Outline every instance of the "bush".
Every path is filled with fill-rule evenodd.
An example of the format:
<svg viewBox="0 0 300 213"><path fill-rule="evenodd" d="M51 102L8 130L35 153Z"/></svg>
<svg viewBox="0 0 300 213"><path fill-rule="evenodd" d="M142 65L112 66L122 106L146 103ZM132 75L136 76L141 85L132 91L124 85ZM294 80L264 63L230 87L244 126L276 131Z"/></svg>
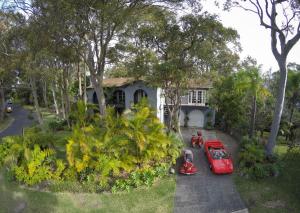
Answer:
<svg viewBox="0 0 300 213"><path fill-rule="evenodd" d="M243 137L242 141L241 148L239 155L239 164L240 174L248 178L259 179L260 179L271 176L277 176L279 172L279 167L277 163L276 164L276 159L272 159L272 161L269 160L265 158L265 155L264 146L260 143L258 138L255 138L251 139L247 137Z"/></svg>
<svg viewBox="0 0 300 213"><path fill-rule="evenodd" d="M0 146L0 164L6 165L10 172L17 181L24 183L28 185L33 185L45 182L54 184L52 189L56 191L62 191L67 188L69 192L73 184L80 183L80 185L72 191L89 191L93 192L101 190L123 191L127 191L134 187L143 185L148 187L152 185L156 178L160 178L166 175L168 170L172 164L176 163L176 159L180 154L180 150L183 145L178 136L174 133L166 134L164 127L157 118L154 110L148 107L143 102L134 107L133 111L127 114L119 115L112 108L108 108L105 117L96 117L93 121L99 120L98 124L89 123L85 114L85 107L79 104L78 115L75 126L66 146L66 152L62 158L66 157L67 163L63 159L59 159L55 150L59 140L61 140L61 136L45 132L38 128L29 128L24 131L24 136L4 139L4 142ZM50 123L48 128L57 129L57 123Z"/></svg>
<svg viewBox="0 0 300 213"><path fill-rule="evenodd" d="M67 121L65 120L52 120L54 121L50 121L48 124L49 129L53 131L61 131L66 129L67 127Z"/></svg>
<svg viewBox="0 0 300 213"><path fill-rule="evenodd" d="M153 185L155 179L164 177L168 174L168 170L167 167L161 166L160 167L156 167L151 169L142 170L138 170L134 172L130 175L128 179L117 179L111 189L112 193L116 193L122 191L129 191L133 188L139 187L141 186L145 186L149 187Z"/></svg>
<svg viewBox="0 0 300 213"><path fill-rule="evenodd" d="M74 129L71 137L68 142L66 150L67 152L67 157L70 167L76 170L79 182L85 180L90 174L95 174L94 182L106 188L110 182L121 175L126 176L135 171L141 169L146 169L168 164L175 163L177 158L180 154L180 149L182 143L175 134L167 135L164 130L164 126L160 123L153 110L142 103L134 107L134 111L126 115L117 115L113 108L108 108L106 115L103 119L103 126L99 127L92 125L86 126L83 119L79 119L80 121ZM151 174L146 174L150 177L143 181L148 185L152 184ZM121 189L124 182L121 181L118 185Z"/></svg>
<svg viewBox="0 0 300 213"><path fill-rule="evenodd" d="M60 180L63 172L65 168L64 162L61 160L53 160L56 158L52 158L55 153L54 150L50 149L41 150L39 146L35 145L33 150L29 150L28 148L25 148L24 152L24 157L23 161L20 165L16 165L11 168L17 180L24 183L28 185L32 185L43 182L42 181L54 179L55 180Z"/></svg>

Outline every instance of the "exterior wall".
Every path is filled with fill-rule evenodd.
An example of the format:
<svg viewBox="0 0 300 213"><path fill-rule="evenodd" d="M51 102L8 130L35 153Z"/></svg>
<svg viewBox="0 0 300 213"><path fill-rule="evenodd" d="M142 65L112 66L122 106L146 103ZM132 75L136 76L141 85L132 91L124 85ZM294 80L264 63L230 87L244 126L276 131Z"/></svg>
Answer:
<svg viewBox="0 0 300 213"><path fill-rule="evenodd" d="M141 89L145 91L150 105L152 107L157 111L157 116L160 120L162 123L164 118L163 113L163 106L164 100L162 96L162 90L159 88L152 88L146 85L141 81L138 81L134 83L123 87L119 87L115 89L117 90L121 90L125 92L125 109L129 109L134 103L134 94L137 90ZM89 89L87 92L88 101L89 103L93 103L93 99L94 91L93 89Z"/></svg>
<svg viewBox="0 0 300 213"><path fill-rule="evenodd" d="M93 103L93 98L94 90L92 89L87 89L87 102L89 103Z"/></svg>
<svg viewBox="0 0 300 213"><path fill-rule="evenodd" d="M143 81L138 81L123 88L123 89L125 92L125 108L127 109L131 107L134 102L134 94L138 89L142 89L143 90L147 93L147 98L148 96L149 103L153 108L157 109L157 90L158 89L149 87L142 82Z"/></svg>
<svg viewBox="0 0 300 213"><path fill-rule="evenodd" d="M140 89L144 90L147 94L148 99L151 106L156 110L157 116L160 120L163 123L168 121L168 117L164 113L164 107L165 101L162 92L163 92L161 88L152 88L148 86L142 81L137 81L132 84L122 87L115 88L117 90L121 90L125 92L125 109L130 109L134 102L134 92ZM193 104L188 104L188 95L186 95L181 97L182 104L179 117L180 125L183 126L185 125L185 120L186 114L188 117L191 112L195 113L195 111L199 110L199 116L203 116L200 113L203 114L204 120L202 125L196 127L201 127L201 128L205 127L205 126L208 121L208 114L211 113L210 117L212 124L214 124L215 118L215 111L206 106ZM87 99L89 103L93 103L94 89L87 89Z"/></svg>
<svg viewBox="0 0 300 213"><path fill-rule="evenodd" d="M180 112L179 116L180 126L184 126L185 124L185 117L187 116L189 117L192 112L194 113L197 111L199 111L199 114L201 113L203 114L204 118L203 123L200 125L196 125L196 127L200 127L201 128L205 127L209 119L214 126L215 118L215 114L214 110L208 107L198 106L181 106ZM209 118L209 113L211 113L211 115ZM200 115L198 116L200 117L203 115ZM189 119L191 119L190 117Z"/></svg>

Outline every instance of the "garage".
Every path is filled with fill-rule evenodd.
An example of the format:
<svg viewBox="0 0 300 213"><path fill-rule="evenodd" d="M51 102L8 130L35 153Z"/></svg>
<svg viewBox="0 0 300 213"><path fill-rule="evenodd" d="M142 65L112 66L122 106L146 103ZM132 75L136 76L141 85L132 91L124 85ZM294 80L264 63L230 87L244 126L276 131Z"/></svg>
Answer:
<svg viewBox="0 0 300 213"><path fill-rule="evenodd" d="M189 127L204 127L204 115L202 111L200 110L193 110L189 112L188 117L189 117L188 124Z"/></svg>

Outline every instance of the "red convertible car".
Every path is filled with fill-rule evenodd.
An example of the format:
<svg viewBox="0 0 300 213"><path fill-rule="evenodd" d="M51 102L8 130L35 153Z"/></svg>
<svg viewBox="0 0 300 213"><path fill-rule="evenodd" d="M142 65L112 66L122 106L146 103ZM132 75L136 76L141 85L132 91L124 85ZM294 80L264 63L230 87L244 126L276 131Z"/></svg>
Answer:
<svg viewBox="0 0 300 213"><path fill-rule="evenodd" d="M217 140L209 140L205 141L204 149L208 160L211 171L216 174L229 174L233 172L233 164L231 156L227 151L221 141L216 139Z"/></svg>

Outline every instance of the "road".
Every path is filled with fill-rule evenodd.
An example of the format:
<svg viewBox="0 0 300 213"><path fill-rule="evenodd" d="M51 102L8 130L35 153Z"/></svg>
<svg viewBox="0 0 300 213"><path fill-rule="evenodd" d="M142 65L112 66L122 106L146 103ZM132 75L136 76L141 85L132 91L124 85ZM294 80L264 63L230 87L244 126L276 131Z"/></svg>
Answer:
<svg viewBox="0 0 300 213"><path fill-rule="evenodd" d="M29 119L28 116L30 113L29 111L25 109L18 105L15 105L11 114L14 118L14 122L6 129L4 131L0 132L0 138L11 135L18 135L22 134L22 130L24 127L31 126L34 122L34 120L33 119Z"/></svg>
<svg viewBox="0 0 300 213"><path fill-rule="evenodd" d="M178 175L176 179L177 184L176 191L174 213L220 213L243 212L248 212L235 187L232 175L215 175L210 171L207 159L204 154L203 149L199 148L191 148L190 143L190 139L193 133L196 133L196 130L190 129L183 129L182 132L184 139L188 146L194 153L194 163L198 169L198 173L192 176ZM236 153L237 143L229 136L221 132L210 131L206 131L202 131L204 138L218 138L222 140L229 151L234 154Z"/></svg>

